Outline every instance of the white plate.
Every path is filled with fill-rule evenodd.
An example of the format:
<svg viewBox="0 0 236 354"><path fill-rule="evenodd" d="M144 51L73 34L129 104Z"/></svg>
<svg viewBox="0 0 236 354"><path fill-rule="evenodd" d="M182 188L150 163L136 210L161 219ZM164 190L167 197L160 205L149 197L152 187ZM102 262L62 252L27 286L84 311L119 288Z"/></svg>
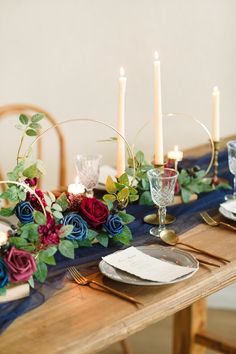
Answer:
<svg viewBox="0 0 236 354"><path fill-rule="evenodd" d="M234 214L220 206L219 211L223 216L231 220L236 221L236 216L234 216Z"/></svg>
<svg viewBox="0 0 236 354"><path fill-rule="evenodd" d="M136 276L118 269L110 265L103 260L99 264L99 268L102 274L113 280L129 284L136 285L148 286L161 285L171 284L179 282L191 277L199 268L199 264L197 260L189 253L185 251L172 247L168 247L157 245L153 245L149 246L141 246L136 248L151 256L171 263L176 264L183 266L195 268L195 270L188 274L169 282L156 282L142 279Z"/></svg>

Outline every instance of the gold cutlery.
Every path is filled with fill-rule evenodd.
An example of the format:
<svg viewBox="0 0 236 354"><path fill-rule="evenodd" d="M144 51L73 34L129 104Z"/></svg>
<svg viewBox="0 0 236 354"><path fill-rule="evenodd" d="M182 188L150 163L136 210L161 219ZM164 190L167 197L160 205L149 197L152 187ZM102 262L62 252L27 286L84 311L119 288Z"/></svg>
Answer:
<svg viewBox="0 0 236 354"><path fill-rule="evenodd" d="M236 227L235 227L232 225L221 221L217 221L210 216L207 212L201 212L200 214L203 219L208 225L213 226L218 226L222 225L231 229L235 231L236 231Z"/></svg>
<svg viewBox="0 0 236 354"><path fill-rule="evenodd" d="M218 264L207 261L201 259L195 256L194 256L198 261L200 264L204 264L217 267L222 267Z"/></svg>
<svg viewBox="0 0 236 354"><path fill-rule="evenodd" d="M179 241L179 237L176 234L174 230L168 229L166 229L160 232L160 237L163 242L169 245L174 246L179 244L182 245L186 246L192 249L208 256L216 259L222 261L231 263L229 262L231 261L225 258L214 254L204 250L198 248L187 243L186 243Z"/></svg>
<svg viewBox="0 0 236 354"><path fill-rule="evenodd" d="M105 285L94 280L92 280L84 276L74 267L70 267L69 269L68 267L68 272L69 272L71 276L77 284L82 285L86 285L90 286L90 284L94 284L110 292L119 297L129 301L136 304L140 304L143 305L143 303L139 301L132 297L118 291Z"/></svg>

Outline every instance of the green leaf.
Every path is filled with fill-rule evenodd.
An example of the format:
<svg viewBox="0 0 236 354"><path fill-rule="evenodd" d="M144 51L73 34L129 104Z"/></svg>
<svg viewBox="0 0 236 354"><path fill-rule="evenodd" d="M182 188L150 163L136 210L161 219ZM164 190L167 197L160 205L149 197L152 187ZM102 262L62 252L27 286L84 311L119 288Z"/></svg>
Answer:
<svg viewBox="0 0 236 354"><path fill-rule="evenodd" d="M149 182L148 179L144 178L142 178L141 181L141 183L143 190L149 190L150 188Z"/></svg>
<svg viewBox="0 0 236 354"><path fill-rule="evenodd" d="M38 281L42 283L46 280L48 271L47 266L45 263L37 259L37 269L35 273L34 274L34 275Z"/></svg>
<svg viewBox="0 0 236 354"><path fill-rule="evenodd" d="M108 202L112 202L112 203L117 200L116 199L115 195L111 194L106 194L103 196L103 200L107 203Z"/></svg>
<svg viewBox="0 0 236 354"><path fill-rule="evenodd" d="M145 193L144 191L140 197L139 202L140 205L150 205L150 206L154 205L151 195L151 192L149 191L145 191Z"/></svg>
<svg viewBox="0 0 236 354"><path fill-rule="evenodd" d="M37 136L37 132L33 129L28 129L27 128L26 135L31 136Z"/></svg>
<svg viewBox="0 0 236 354"><path fill-rule="evenodd" d="M64 211L68 208L69 203L68 205L68 202L67 197L65 193L62 193L59 198L58 197L56 201L61 207L63 212Z"/></svg>
<svg viewBox="0 0 236 354"><path fill-rule="evenodd" d="M138 151L136 154L136 157L135 155L137 162L141 165L144 161L144 153L142 151Z"/></svg>
<svg viewBox="0 0 236 354"><path fill-rule="evenodd" d="M19 117L20 124L21 122L23 125L27 125L29 121L29 119L25 114L21 114Z"/></svg>
<svg viewBox="0 0 236 354"><path fill-rule="evenodd" d="M62 226L62 227L60 231L60 238L64 238L69 235L70 235L74 228L74 226L72 225L66 225Z"/></svg>
<svg viewBox="0 0 236 354"><path fill-rule="evenodd" d="M51 192L49 190L48 194L50 199L51 199L51 200L53 204L56 200L55 195Z"/></svg>
<svg viewBox="0 0 236 354"><path fill-rule="evenodd" d="M31 227L28 231L28 236L27 236L29 241L34 243L38 241L38 235L39 237L38 230L38 224L32 224L34 223L28 225L31 225ZM24 235L24 234L22 235L21 233L21 237L25 236Z"/></svg>
<svg viewBox="0 0 236 354"><path fill-rule="evenodd" d="M42 113L37 113L33 115L31 119L31 120L33 123L37 123L38 122L44 118L44 114Z"/></svg>
<svg viewBox="0 0 236 354"><path fill-rule="evenodd" d="M68 258L73 259L74 259L74 248L73 243L68 240L62 240L59 245L59 250L62 255Z"/></svg>
<svg viewBox="0 0 236 354"><path fill-rule="evenodd" d="M129 197L129 201L132 202L137 201L139 199L139 195L130 195Z"/></svg>
<svg viewBox="0 0 236 354"><path fill-rule="evenodd" d="M34 218L35 222L39 225L45 225L46 223L46 219L45 215L41 212L39 211L35 211L34 214Z"/></svg>
<svg viewBox="0 0 236 354"><path fill-rule="evenodd" d="M44 194L44 198L47 205L48 207L49 205L49 209L51 207L52 203L51 199L50 198L47 194Z"/></svg>
<svg viewBox="0 0 236 354"><path fill-rule="evenodd" d="M29 285L33 288L34 288L34 280L32 276L31 276L28 281Z"/></svg>
<svg viewBox="0 0 236 354"><path fill-rule="evenodd" d="M56 210L60 212L62 211L62 208L59 204L55 203L52 205L52 209L55 210Z"/></svg>
<svg viewBox="0 0 236 354"><path fill-rule="evenodd" d="M99 233L91 229L88 229L87 238L91 241L95 239L97 236L98 234Z"/></svg>
<svg viewBox="0 0 236 354"><path fill-rule="evenodd" d="M6 295L7 289L6 285L5 287L1 287L0 290L0 296Z"/></svg>
<svg viewBox="0 0 236 354"><path fill-rule="evenodd" d="M113 237L114 242L115 241L118 241L122 243L122 244L129 245L131 240L132 240L132 234L129 228L125 225L124 226L122 233Z"/></svg>
<svg viewBox="0 0 236 354"><path fill-rule="evenodd" d="M87 239L86 239L82 241L78 241L78 246L81 247L92 247L92 243L91 240Z"/></svg>
<svg viewBox="0 0 236 354"><path fill-rule="evenodd" d="M41 176L42 174L37 167L37 165L38 164L34 163L23 171L23 175L28 178L42 177Z"/></svg>
<svg viewBox="0 0 236 354"><path fill-rule="evenodd" d="M233 188L228 184L226 183L220 183L217 187L216 185L216 189L225 189L229 190Z"/></svg>
<svg viewBox="0 0 236 354"><path fill-rule="evenodd" d="M119 183L124 184L122 185L128 186L129 184L129 179L127 173L123 173L118 179Z"/></svg>
<svg viewBox="0 0 236 354"><path fill-rule="evenodd" d="M107 178L105 188L106 186L106 191L111 194L115 194L117 190L116 186L111 176L108 176Z"/></svg>
<svg viewBox="0 0 236 354"><path fill-rule="evenodd" d="M40 130L42 128L40 124L36 123L30 123L29 127L35 130Z"/></svg>
<svg viewBox="0 0 236 354"><path fill-rule="evenodd" d="M10 215L14 215L14 209L16 208L12 207L7 207L9 208L2 208L0 211L0 216L7 217L12 216Z"/></svg>
<svg viewBox="0 0 236 354"><path fill-rule="evenodd" d="M11 186L6 190L8 191L3 192L0 196L1 199L8 199L10 201L15 202L15 203L19 201L18 192L18 186L17 188L14 184L13 186Z"/></svg>
<svg viewBox="0 0 236 354"><path fill-rule="evenodd" d="M45 261L43 262L49 265L56 265L56 261L54 256L47 256L49 257L45 256L43 260Z"/></svg>
<svg viewBox="0 0 236 354"><path fill-rule="evenodd" d="M181 189L181 196L184 203L188 203L190 200L192 193L192 192L187 189L183 187Z"/></svg>
<svg viewBox="0 0 236 354"><path fill-rule="evenodd" d="M127 224L132 222L136 219L135 218L133 215L129 214L128 214L124 211L119 211L118 214L118 216L122 219L123 223Z"/></svg>
<svg viewBox="0 0 236 354"><path fill-rule="evenodd" d="M9 238L10 244L17 246L15 247L21 249L23 248L23 249L28 245L28 241L25 239L21 237L11 237Z"/></svg>
<svg viewBox="0 0 236 354"><path fill-rule="evenodd" d="M15 127L17 129L21 131L24 131L25 129L25 127L20 124L16 124Z"/></svg>
<svg viewBox="0 0 236 354"><path fill-rule="evenodd" d="M22 201L24 201L26 198L26 192L27 191L18 189L18 198Z"/></svg>
<svg viewBox="0 0 236 354"><path fill-rule="evenodd" d="M96 236L97 241L103 246L107 248L108 246L109 238L107 233L102 233L104 232L100 233Z"/></svg>
<svg viewBox="0 0 236 354"><path fill-rule="evenodd" d="M54 212L53 210L53 215L56 219L60 220L63 219L63 214L60 212L56 210Z"/></svg>
<svg viewBox="0 0 236 354"><path fill-rule="evenodd" d="M126 187L124 188L120 191L119 191L117 195L117 199L122 202L126 200L127 200L127 199L129 195L129 189L130 188Z"/></svg>

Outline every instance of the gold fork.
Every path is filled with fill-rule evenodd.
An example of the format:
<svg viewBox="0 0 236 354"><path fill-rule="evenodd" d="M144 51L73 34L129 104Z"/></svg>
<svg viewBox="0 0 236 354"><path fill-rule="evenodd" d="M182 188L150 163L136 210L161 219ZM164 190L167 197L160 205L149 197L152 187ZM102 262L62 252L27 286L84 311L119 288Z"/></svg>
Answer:
<svg viewBox="0 0 236 354"><path fill-rule="evenodd" d="M89 279L81 274L75 267L72 267L68 268L68 271L76 283L80 285L87 285L94 284L124 299L136 304L140 304L143 305L143 303L139 301L132 297L118 291L105 285L94 280Z"/></svg>
<svg viewBox="0 0 236 354"><path fill-rule="evenodd" d="M203 219L208 225L213 226L218 226L222 225L231 229L235 231L236 231L236 227L235 227L232 225L221 221L217 221L210 216L207 212L201 212L200 214Z"/></svg>

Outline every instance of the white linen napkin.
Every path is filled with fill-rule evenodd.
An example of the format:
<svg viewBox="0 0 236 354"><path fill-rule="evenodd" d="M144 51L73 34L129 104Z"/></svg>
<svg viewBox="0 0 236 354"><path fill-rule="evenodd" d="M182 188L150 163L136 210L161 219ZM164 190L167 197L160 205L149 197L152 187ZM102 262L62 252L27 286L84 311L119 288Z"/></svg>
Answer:
<svg viewBox="0 0 236 354"><path fill-rule="evenodd" d="M130 247L126 249L112 254L104 257L102 257L104 261L117 268L132 274L141 278L147 280L158 282L169 282L176 279L180 277L188 274L196 270L196 268L186 267L177 265L164 261L158 259L150 256L142 252L134 247Z"/></svg>

